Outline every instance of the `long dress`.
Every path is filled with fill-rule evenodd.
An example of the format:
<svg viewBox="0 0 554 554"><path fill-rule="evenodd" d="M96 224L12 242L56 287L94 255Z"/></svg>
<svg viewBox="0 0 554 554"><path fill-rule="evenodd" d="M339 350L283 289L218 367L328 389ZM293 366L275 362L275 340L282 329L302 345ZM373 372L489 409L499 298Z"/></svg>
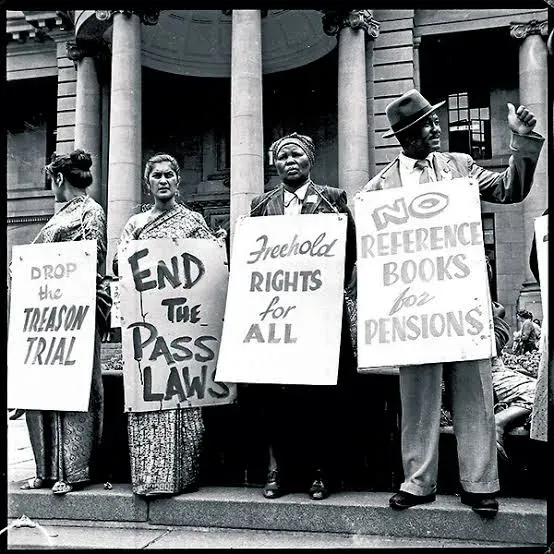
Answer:
<svg viewBox="0 0 554 554"><path fill-rule="evenodd" d="M26 410L26 419L36 466L36 477L46 480L56 481L61 480L73 484L89 481L91 477L91 467L101 439L102 431L104 399L100 359L100 336L97 328L95 335L93 369L88 412L48 411ZM106 256L106 221L104 212L101 206L88 196L78 196L70 201L55 214L44 226L33 241L33 244L97 239L97 266L100 267Z"/></svg>
<svg viewBox="0 0 554 554"><path fill-rule="evenodd" d="M201 407L163 410L150 412L136 412L128 414L128 432L133 493L141 495L155 495L176 494L193 490L198 486L201 452L204 430L204 425ZM199 238L216 240L201 215L179 203L175 207L159 215L153 215L151 210L132 216L124 227L121 238L121 244L131 240L161 238Z"/></svg>

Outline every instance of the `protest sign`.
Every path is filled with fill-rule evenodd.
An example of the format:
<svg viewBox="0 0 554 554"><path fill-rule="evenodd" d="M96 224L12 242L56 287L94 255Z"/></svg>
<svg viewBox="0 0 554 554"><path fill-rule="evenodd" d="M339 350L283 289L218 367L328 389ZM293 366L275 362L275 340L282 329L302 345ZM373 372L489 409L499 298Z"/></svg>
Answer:
<svg viewBox="0 0 554 554"><path fill-rule="evenodd" d="M121 298L119 280L115 279L110 282L110 293L112 300L112 306L110 314L110 320L111 328L117 328L121 327Z"/></svg>
<svg viewBox="0 0 554 554"><path fill-rule="evenodd" d="M8 347L8 406L14 408L37 410L76 411L88 411L94 352L96 297L96 240L82 241L14 246L12 252L11 277L11 294Z"/></svg>
<svg viewBox="0 0 554 554"><path fill-rule="evenodd" d="M125 401L125 411L141 412L232 403L236 397L236 385L214 382L215 365L218 355L228 277L225 247L214 241L202 239L150 239L132 241L120 247L118 254L120 272L121 320Z"/></svg>
<svg viewBox="0 0 554 554"><path fill-rule="evenodd" d="M479 191L476 183L468 179L453 180L360 193L356 196L358 319L358 364L360 368L471 360L489 358L494 352L494 337L480 211Z"/></svg>
<svg viewBox="0 0 554 554"><path fill-rule="evenodd" d="M541 333L548 337L548 327L549 323L548 319L549 303L548 288L549 284L548 267L548 215L535 218L535 236L540 284L543 319L541 323Z"/></svg>
<svg viewBox="0 0 554 554"><path fill-rule="evenodd" d="M337 380L342 318L346 223L346 214L308 214L299 216L281 216L242 218L238 220L235 231L231 269L222 340L216 375L218 379L235 382L258 383L334 385Z"/></svg>

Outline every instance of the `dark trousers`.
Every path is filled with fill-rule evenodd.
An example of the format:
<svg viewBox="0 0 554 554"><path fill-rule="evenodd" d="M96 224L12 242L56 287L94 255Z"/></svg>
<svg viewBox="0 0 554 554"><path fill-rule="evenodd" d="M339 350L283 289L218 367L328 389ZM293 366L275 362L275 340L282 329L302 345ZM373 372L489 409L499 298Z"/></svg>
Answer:
<svg viewBox="0 0 554 554"><path fill-rule="evenodd" d="M275 459L283 476L290 476L292 480L307 473L305 481L313 479L315 470L322 470L329 477L333 477L339 458L343 453L346 439L345 427L353 424L348 415L351 402L351 394L356 378L356 369L348 327L343 322L342 331L338 379L337 385L331 386L307 385L249 385L250 393L255 395L260 419L259 426L267 440L268 446L272 447Z"/></svg>

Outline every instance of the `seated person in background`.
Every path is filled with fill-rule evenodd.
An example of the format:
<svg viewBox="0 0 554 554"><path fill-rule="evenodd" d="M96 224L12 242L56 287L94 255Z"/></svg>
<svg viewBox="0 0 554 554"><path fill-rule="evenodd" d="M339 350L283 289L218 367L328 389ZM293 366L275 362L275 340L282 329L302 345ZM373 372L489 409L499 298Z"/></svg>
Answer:
<svg viewBox="0 0 554 554"><path fill-rule="evenodd" d="M493 301L493 318L497 355L492 361L492 377L495 400L495 407L496 441L498 453L503 460L508 461L508 457L504 446L504 437L506 431L520 424L526 423L530 417L534 400L536 384L536 379L507 367L503 363L501 355L502 350L508 341L510 334L509 325L504 321L505 311L502 305Z"/></svg>
<svg viewBox="0 0 554 554"><path fill-rule="evenodd" d="M536 326L533 322L532 317L533 317L532 313L526 310L521 310L517 312L517 317L522 321L520 345L518 353L521 354L538 350L537 343L540 335L537 331Z"/></svg>
<svg viewBox="0 0 554 554"><path fill-rule="evenodd" d="M532 321L539 339L540 339L541 335L541 323L539 319L537 318L536 318Z"/></svg>

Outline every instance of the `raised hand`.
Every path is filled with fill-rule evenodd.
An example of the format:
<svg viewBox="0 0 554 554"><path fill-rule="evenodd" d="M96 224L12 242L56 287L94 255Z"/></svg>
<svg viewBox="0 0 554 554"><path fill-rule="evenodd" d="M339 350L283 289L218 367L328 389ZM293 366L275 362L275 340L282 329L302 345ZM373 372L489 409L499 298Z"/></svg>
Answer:
<svg viewBox="0 0 554 554"><path fill-rule="evenodd" d="M534 128L537 122L534 114L523 105L520 105L516 110L513 104L508 103L508 117L507 117L509 129L513 132L522 135L529 134Z"/></svg>

